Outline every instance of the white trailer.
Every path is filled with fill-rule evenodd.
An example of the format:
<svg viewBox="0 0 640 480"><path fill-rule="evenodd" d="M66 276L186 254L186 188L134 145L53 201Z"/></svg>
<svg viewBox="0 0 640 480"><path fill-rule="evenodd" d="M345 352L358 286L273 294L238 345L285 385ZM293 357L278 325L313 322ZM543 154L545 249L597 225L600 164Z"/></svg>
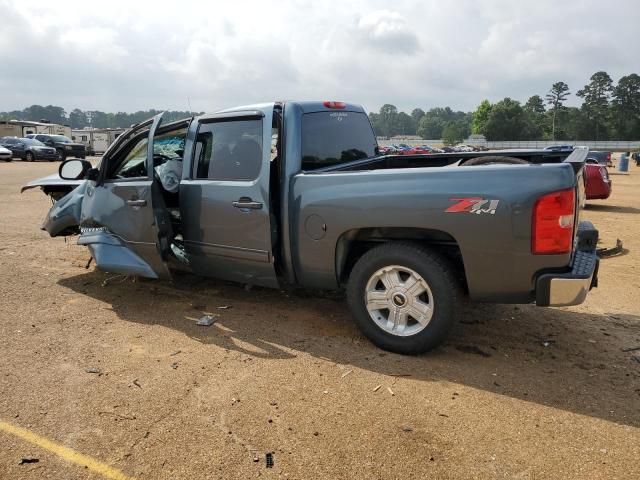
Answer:
<svg viewBox="0 0 640 480"><path fill-rule="evenodd" d="M100 154L104 153L111 144L124 130L120 129L96 129L87 128L83 129L73 129L71 138L76 142L84 144L87 149L87 152L91 155Z"/></svg>
<svg viewBox="0 0 640 480"><path fill-rule="evenodd" d="M71 134L71 129L69 126L51 123L27 121L13 120L7 121L0 121L0 137L5 136L25 137L28 134L37 134L35 133L64 135L70 138Z"/></svg>

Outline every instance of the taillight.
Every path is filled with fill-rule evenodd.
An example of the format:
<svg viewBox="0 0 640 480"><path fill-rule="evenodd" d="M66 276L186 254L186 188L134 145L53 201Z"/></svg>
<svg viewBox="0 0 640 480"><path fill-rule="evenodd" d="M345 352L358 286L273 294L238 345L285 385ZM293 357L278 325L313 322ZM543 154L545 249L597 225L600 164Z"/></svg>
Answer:
<svg viewBox="0 0 640 480"><path fill-rule="evenodd" d="M575 218L575 192L574 188L555 192L542 196L536 201L533 213L532 236L532 254L562 254L571 252L573 237L573 230Z"/></svg>
<svg viewBox="0 0 640 480"><path fill-rule="evenodd" d="M610 152L608 153L607 154L606 160L609 161L611 160L611 154Z"/></svg>
<svg viewBox="0 0 640 480"><path fill-rule="evenodd" d="M343 109L347 106L345 102L335 101L324 101L323 104L326 108L335 109Z"/></svg>

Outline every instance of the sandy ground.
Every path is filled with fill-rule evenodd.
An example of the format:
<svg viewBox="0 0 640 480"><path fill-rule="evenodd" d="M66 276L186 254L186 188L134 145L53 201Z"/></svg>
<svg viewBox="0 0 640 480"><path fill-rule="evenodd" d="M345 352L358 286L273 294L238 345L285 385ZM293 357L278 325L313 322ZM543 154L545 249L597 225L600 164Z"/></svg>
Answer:
<svg viewBox="0 0 640 480"><path fill-rule="evenodd" d="M182 276L180 284L122 279L85 267L89 253L73 239L51 238L38 227L51 202L37 190L19 194L19 185L57 170L58 163L0 162L0 419L96 459L135 479L347 478L386 479L458 478L585 479L640 478L640 351L624 352L624 348L640 346L640 169L632 165L630 176L614 175L614 193L608 201L593 201L583 214L600 228L603 246L622 238L629 253L602 261L599 286L579 308L548 309L524 306L466 305L459 315L460 322L447 343L429 355L404 357L375 349L354 327L342 298L256 289ZM0 479L80 479L105 477L0 429ZM220 314L219 322L208 328L194 325L204 311ZM274 468L266 468L265 452L273 452ZM21 458L37 458L40 462L20 465Z"/></svg>

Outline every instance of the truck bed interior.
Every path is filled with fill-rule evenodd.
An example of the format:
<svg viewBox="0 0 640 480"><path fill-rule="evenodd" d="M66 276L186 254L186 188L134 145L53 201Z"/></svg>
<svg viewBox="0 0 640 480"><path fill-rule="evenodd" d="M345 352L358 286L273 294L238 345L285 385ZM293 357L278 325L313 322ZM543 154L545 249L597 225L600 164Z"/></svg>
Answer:
<svg viewBox="0 0 640 480"><path fill-rule="evenodd" d="M552 163L559 163L567 159L568 153L530 150L512 151L494 151L414 155L387 155L345 163L321 169L314 170L313 173L341 172L409 168L442 167L447 166L462 165L473 158L493 156L513 157L524 160L531 164Z"/></svg>

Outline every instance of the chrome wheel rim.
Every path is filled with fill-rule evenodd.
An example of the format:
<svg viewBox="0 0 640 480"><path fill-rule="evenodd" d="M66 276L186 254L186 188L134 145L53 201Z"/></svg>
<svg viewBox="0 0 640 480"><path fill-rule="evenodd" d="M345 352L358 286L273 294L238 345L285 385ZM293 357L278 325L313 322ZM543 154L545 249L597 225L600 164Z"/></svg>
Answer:
<svg viewBox="0 0 640 480"><path fill-rule="evenodd" d="M367 283L365 295L365 302L368 313L377 326L387 333L398 336L410 336L418 333L427 327L433 315L434 307L433 295L428 284L418 273L411 269L403 266L394 265L382 268L374 273Z"/></svg>

